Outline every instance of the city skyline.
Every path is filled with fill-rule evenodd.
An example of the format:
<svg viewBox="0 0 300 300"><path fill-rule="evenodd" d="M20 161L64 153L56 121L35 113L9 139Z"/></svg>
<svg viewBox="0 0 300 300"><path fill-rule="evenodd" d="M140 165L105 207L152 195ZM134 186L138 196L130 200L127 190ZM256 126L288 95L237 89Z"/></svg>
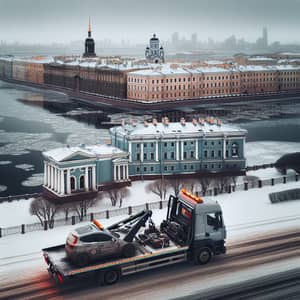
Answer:
<svg viewBox="0 0 300 300"><path fill-rule="evenodd" d="M244 1L230 0L225 2L220 0L202 1L188 0L184 4L177 0L171 1L164 1L152 0L151 5L143 0L131 0L127 1L113 0L109 2L90 0L83 2L78 0L72 1L62 1L54 0L50 2L31 0L20 2L16 0L0 0L0 40L10 44L15 42L33 44L69 43L73 41L81 40L86 37L89 16L92 23L92 35L95 40L110 40L114 42L130 41L130 43L146 43L148 39L153 33L157 33L163 41L169 41L172 34L177 31L179 35L190 39L192 34L196 33L199 41L206 41L211 38L217 41L221 41L233 35L238 39L242 38L254 43L261 34L263 27L268 28L269 38L270 43L277 41L284 43L299 43L297 29L300 23L297 13L300 8L300 0L291 0L283 2L278 0L251 0Z"/></svg>

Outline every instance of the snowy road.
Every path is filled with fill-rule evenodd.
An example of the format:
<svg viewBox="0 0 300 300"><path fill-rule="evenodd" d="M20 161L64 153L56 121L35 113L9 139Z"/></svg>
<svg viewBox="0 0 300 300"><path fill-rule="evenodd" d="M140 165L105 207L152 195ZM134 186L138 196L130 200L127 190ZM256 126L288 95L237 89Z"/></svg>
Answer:
<svg viewBox="0 0 300 300"><path fill-rule="evenodd" d="M46 265L43 261L40 253L33 252L23 256L11 257L1 261L0 270L0 299L130 299L167 299L184 296L194 293L201 293L209 289L259 277L300 267L300 230L289 230L266 235L254 236L245 240L233 241L228 245L228 252L226 256L216 257L210 265L201 267L186 263L158 270L141 273L125 277L115 286L98 287L90 281L74 281L59 288L50 280L46 271Z"/></svg>

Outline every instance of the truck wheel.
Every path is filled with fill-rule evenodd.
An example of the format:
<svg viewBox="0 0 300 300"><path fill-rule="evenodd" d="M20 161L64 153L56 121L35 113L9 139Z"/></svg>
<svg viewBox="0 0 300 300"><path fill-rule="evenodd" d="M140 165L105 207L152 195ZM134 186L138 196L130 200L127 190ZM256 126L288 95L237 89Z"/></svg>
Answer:
<svg viewBox="0 0 300 300"><path fill-rule="evenodd" d="M212 256L212 252L209 247L205 247L200 249L195 253L195 263L201 265L207 264L211 260Z"/></svg>
<svg viewBox="0 0 300 300"><path fill-rule="evenodd" d="M117 282L119 279L120 278L118 270L110 269L108 270L107 270L104 274L103 278L104 284L109 285L111 285Z"/></svg>
<svg viewBox="0 0 300 300"><path fill-rule="evenodd" d="M129 244L124 245L122 251L123 256L127 258L132 257L135 255L136 250L135 246L131 243L127 243Z"/></svg>
<svg viewBox="0 0 300 300"><path fill-rule="evenodd" d="M79 254L76 258L76 264L80 267L86 266L89 262L89 258L87 254Z"/></svg>

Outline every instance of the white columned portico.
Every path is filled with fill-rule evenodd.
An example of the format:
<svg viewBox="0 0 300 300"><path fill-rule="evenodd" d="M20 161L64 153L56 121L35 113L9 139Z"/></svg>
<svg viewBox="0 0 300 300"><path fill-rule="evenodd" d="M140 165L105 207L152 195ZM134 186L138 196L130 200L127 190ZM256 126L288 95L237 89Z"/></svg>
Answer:
<svg viewBox="0 0 300 300"><path fill-rule="evenodd" d="M71 189L70 174L70 169L67 169L67 194L70 194L71 193Z"/></svg>
<svg viewBox="0 0 300 300"><path fill-rule="evenodd" d="M85 167L85 171L84 182L84 187L85 191L88 191L89 189L88 173L88 167Z"/></svg>
<svg viewBox="0 0 300 300"><path fill-rule="evenodd" d="M64 194L65 193L64 186L65 188L64 179L64 170L61 170L61 175L60 180L61 178L60 188L60 192L59 190L60 194Z"/></svg>
<svg viewBox="0 0 300 300"><path fill-rule="evenodd" d="M155 161L158 161L158 141L156 141L155 144Z"/></svg>
<svg viewBox="0 0 300 300"><path fill-rule="evenodd" d="M142 163L144 158L144 156L143 158L144 154L144 144L145 143L141 142L140 147L141 148L140 155L140 159Z"/></svg>
<svg viewBox="0 0 300 300"><path fill-rule="evenodd" d="M92 168L92 189L94 190L98 189L96 187L96 168L94 165Z"/></svg>
<svg viewBox="0 0 300 300"><path fill-rule="evenodd" d="M180 141L176 140L176 160L179 160L179 142Z"/></svg>
<svg viewBox="0 0 300 300"><path fill-rule="evenodd" d="M195 159L198 159L199 155L198 157L198 140L195 140Z"/></svg>
<svg viewBox="0 0 300 300"><path fill-rule="evenodd" d="M128 144L129 159L130 163L132 160L132 142L129 141Z"/></svg>

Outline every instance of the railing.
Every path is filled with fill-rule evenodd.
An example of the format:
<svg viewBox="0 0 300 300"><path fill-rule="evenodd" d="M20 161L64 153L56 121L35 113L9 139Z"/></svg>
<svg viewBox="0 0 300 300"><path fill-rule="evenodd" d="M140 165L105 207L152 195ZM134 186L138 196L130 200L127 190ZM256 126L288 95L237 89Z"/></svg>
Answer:
<svg viewBox="0 0 300 300"><path fill-rule="evenodd" d="M31 194L14 195L12 195L1 197L0 198L0 203L6 202L10 202L16 200L20 200L34 198L42 196L42 193L33 193Z"/></svg>
<svg viewBox="0 0 300 300"><path fill-rule="evenodd" d="M139 205L120 208L90 213L86 215L81 219L77 216L72 216L68 218L55 219L52 225L48 225L46 221L42 226L40 222L31 224L23 224L19 226L16 226L4 228L0 228L0 238L8 235L19 234L24 234L27 232L42 230L47 230L56 227L68 225L74 225L78 223L83 222L90 221L94 219L107 219L118 216L123 215L129 215L134 214L144 209L162 209L167 207L167 200L154 202L146 203ZM232 185L232 184L225 186L222 191L217 187L210 188L206 191L205 195L200 191L196 191L195 193L200 196L215 196L219 194L230 193L237 191L246 191L250 189L257 188L261 188L267 186L272 186L278 184L284 184L290 182L294 182L299 180L299 174L293 174L291 175L283 176L274 178L246 181L241 184Z"/></svg>

